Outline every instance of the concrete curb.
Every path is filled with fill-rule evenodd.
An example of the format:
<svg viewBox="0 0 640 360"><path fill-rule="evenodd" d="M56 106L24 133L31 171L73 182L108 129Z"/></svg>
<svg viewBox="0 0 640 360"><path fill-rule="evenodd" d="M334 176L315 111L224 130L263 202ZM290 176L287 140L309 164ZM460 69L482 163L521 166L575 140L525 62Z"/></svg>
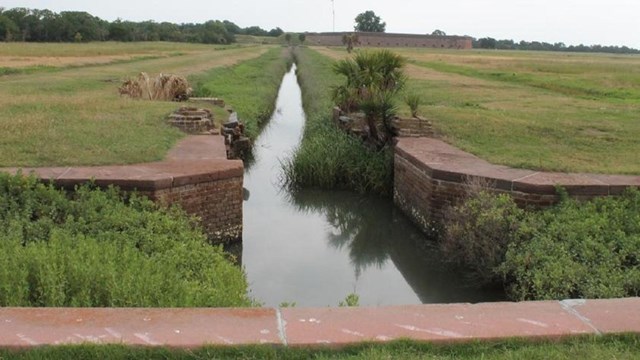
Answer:
<svg viewBox="0 0 640 360"><path fill-rule="evenodd" d="M480 340L496 340L512 338L551 339L588 334L640 333L640 297L623 299L546 301L510 303L455 304L344 308L246 308L176 309L132 308L0 308L0 347L21 349L38 346L92 343L143 346L166 346L174 348L195 348L207 345L237 345L264 344L295 347L322 346L340 346L364 342L385 342L401 338L438 343Z"/></svg>

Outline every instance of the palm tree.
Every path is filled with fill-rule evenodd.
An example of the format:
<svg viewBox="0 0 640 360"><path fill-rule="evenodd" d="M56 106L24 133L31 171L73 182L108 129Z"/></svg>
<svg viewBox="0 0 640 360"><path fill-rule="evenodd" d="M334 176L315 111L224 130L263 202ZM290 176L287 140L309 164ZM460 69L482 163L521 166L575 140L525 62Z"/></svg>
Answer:
<svg viewBox="0 0 640 360"><path fill-rule="evenodd" d="M402 70L406 62L405 58L387 50L365 51L359 52L352 58L341 60L335 63L333 67L334 72L345 77L345 83L333 88L332 97L335 103L347 112L360 111L364 112L369 130L370 137L375 143L384 144L390 131L390 120L395 114L396 108L394 104L394 98L405 85L406 77ZM382 125L384 131L383 136L379 136L378 125Z"/></svg>

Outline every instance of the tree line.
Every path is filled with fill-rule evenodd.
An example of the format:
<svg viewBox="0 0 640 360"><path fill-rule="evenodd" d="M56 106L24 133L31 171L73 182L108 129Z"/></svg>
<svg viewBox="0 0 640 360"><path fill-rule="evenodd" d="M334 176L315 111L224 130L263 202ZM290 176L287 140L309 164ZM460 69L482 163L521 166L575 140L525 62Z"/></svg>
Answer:
<svg viewBox="0 0 640 360"><path fill-rule="evenodd" d="M0 41L49 42L127 41L166 41L217 44L226 44L235 42L235 35L241 34L245 35L278 37L285 32L278 27L268 31L256 26L242 28L230 21L209 20L203 23L189 23L177 24L166 22L145 21L141 22L125 21L119 19L111 22L101 19L86 12L74 11L65 11L58 13L47 10L20 8L5 9L0 7Z"/></svg>
<svg viewBox="0 0 640 360"><path fill-rule="evenodd" d="M569 45L559 42L553 44L545 42L533 41L529 42L525 41L516 42L512 40L497 40L491 37L487 37L473 40L473 48L489 49L510 50L550 51L583 52L595 52L621 54L640 54L640 50L623 46L582 45Z"/></svg>

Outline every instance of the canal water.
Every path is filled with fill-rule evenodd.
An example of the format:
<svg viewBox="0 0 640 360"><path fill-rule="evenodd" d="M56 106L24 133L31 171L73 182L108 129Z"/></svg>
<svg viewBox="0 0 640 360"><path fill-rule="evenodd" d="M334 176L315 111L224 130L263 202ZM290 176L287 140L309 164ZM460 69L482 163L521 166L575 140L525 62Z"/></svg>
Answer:
<svg viewBox="0 0 640 360"><path fill-rule="evenodd" d="M251 296L266 306L279 306L285 303L294 303L298 306L336 306L351 293L358 294L361 305L384 305L490 301L504 298L500 292L478 290L463 277L453 272L444 265L435 246L395 208L391 200L337 191L304 191L291 193L282 187L282 161L291 156L300 142L305 120L300 91L295 74L295 66L284 77L278 96L275 113L255 144L255 161L247 169L245 175L244 232L243 236L242 263L245 268L250 286Z"/></svg>

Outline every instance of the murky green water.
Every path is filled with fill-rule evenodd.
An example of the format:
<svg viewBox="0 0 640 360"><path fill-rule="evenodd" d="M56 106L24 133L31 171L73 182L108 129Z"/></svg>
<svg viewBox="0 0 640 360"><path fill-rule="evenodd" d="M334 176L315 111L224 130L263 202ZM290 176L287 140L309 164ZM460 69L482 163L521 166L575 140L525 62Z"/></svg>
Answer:
<svg viewBox="0 0 640 360"><path fill-rule="evenodd" d="M299 143L305 119L294 68L284 77L277 102L276 111L255 145L255 162L246 170L244 187L248 190L248 198L244 204L244 225L242 262L247 272L252 296L268 306L277 306L284 302L294 303L298 306L335 306L350 293L358 293L361 305L379 305L490 301L504 298L500 292L476 289L466 280L443 265L440 255L434 245L395 208L391 200L336 191L304 191L293 194L281 187L281 160L290 156Z"/></svg>

